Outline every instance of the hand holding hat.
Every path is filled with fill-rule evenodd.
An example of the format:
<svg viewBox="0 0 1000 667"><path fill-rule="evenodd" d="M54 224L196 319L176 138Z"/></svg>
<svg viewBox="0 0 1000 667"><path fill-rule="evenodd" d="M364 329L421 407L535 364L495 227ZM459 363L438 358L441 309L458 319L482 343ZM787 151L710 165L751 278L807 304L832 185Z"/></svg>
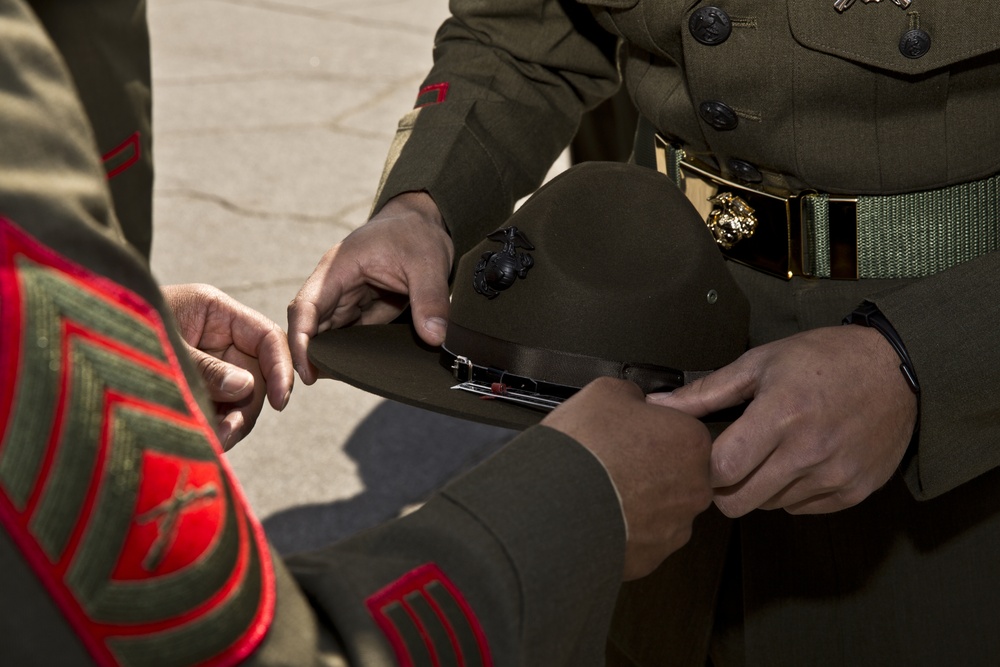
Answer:
<svg viewBox="0 0 1000 667"><path fill-rule="evenodd" d="M648 404L638 387L630 382L601 378L589 384L541 422L572 437L593 453L604 465L619 495L626 526L627 540L623 578L627 580L646 576L668 555L685 544L690 538L692 520L712 503L712 495L708 475L711 440L708 430L703 424L685 413Z"/></svg>
<svg viewBox="0 0 1000 667"><path fill-rule="evenodd" d="M794 514L835 512L857 504L888 481L899 465L910 442L917 418L917 399L899 371L899 357L883 336L873 329L853 325L814 329L752 349L732 364L654 402L700 416L752 398L744 414L716 438L712 454L712 485L717 488L716 505L728 516L739 517L755 509L784 509Z"/></svg>
<svg viewBox="0 0 1000 667"><path fill-rule="evenodd" d="M317 333L354 324L384 324L393 320L409 302L416 322L421 323L416 332L429 345L439 345L443 340L448 308L448 278L454 254L452 243L435 204L427 193L414 192L401 194L389 201L376 216L326 253L288 307L289 343L296 370L305 384L312 384L318 375L307 357L308 342Z"/></svg>
<svg viewBox="0 0 1000 667"><path fill-rule="evenodd" d="M551 408L594 379L607 376L635 381L646 392L676 388L737 358L747 347L749 306L726 267L711 234L689 202L670 180L655 171L631 165L591 162L569 169L536 192L507 222L462 257L455 270L446 340L440 350L428 345L409 322L335 329L320 334L309 344L309 357L321 373L386 397L444 413L511 428L525 428L545 416L539 408ZM492 397L489 401L454 385Z"/></svg>

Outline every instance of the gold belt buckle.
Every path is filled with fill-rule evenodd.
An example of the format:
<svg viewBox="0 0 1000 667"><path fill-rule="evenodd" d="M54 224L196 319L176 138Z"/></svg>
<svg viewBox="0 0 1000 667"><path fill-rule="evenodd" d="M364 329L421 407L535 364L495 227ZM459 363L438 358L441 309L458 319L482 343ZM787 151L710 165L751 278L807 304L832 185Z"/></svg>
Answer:
<svg viewBox="0 0 1000 667"><path fill-rule="evenodd" d="M715 206L706 221L722 251L728 258L761 271L787 280L795 276L823 275L827 271L818 269L817 258L812 256L817 245L810 230L816 229L808 214L810 193L782 197L726 180L685 160L681 160L678 167L683 178L694 177L707 183L715 189L716 195L709 199ZM829 196L827 200L829 225L829 277L834 279L858 280L857 228L857 198ZM668 143L656 134L656 157L658 170L667 175Z"/></svg>

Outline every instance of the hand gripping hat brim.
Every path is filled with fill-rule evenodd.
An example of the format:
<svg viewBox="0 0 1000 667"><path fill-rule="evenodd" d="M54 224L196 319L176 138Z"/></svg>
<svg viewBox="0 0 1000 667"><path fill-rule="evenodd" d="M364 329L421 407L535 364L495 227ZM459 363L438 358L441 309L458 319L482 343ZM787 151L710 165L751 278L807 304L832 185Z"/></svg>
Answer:
<svg viewBox="0 0 1000 667"><path fill-rule="evenodd" d="M558 401L596 377L610 375L636 381L646 392L668 390L735 360L747 348L749 305L730 274L712 236L692 206L669 179L650 169L616 163L584 163L565 172L537 191L506 223L461 258L455 272L447 337L442 350L421 343L409 322L341 328L321 333L310 343L309 356L321 373L384 397L442 413L519 430L539 422L545 410L505 399L528 396L528 402ZM486 396L452 388L463 382L474 385Z"/></svg>

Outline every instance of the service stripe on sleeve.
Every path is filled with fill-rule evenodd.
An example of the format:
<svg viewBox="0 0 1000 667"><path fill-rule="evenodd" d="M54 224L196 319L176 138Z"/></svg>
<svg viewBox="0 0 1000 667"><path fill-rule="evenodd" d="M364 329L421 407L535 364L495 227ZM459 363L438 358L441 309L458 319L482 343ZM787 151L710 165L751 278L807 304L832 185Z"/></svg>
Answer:
<svg viewBox="0 0 1000 667"><path fill-rule="evenodd" d="M479 620L461 592L436 564L428 563L414 569L365 600L369 611L393 648L401 667L492 667L492 661L487 641Z"/></svg>
<svg viewBox="0 0 1000 667"><path fill-rule="evenodd" d="M414 108L419 108L444 102L447 98L449 87L449 82L443 82L438 84L428 85L420 90L415 103Z"/></svg>

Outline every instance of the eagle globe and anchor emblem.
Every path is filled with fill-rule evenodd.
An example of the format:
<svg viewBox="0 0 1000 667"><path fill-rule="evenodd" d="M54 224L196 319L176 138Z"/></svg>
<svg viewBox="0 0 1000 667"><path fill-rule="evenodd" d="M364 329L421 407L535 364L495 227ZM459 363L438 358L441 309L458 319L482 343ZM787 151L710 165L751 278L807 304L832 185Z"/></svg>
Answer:
<svg viewBox="0 0 1000 667"><path fill-rule="evenodd" d="M752 237L758 226L758 222L754 214L754 209L741 198L729 192L720 192L708 200L714 205L706 220L706 224L711 232L717 244L726 250L730 250L739 241Z"/></svg>
<svg viewBox="0 0 1000 667"><path fill-rule="evenodd" d="M473 285L476 292L492 299L498 296L500 292L509 288L519 279L525 278L529 270L534 264L534 258L527 252L518 252L519 249L534 250L534 247L523 233L515 225L497 230L487 236L488 240L504 243L499 251L488 251L483 253L475 268Z"/></svg>

